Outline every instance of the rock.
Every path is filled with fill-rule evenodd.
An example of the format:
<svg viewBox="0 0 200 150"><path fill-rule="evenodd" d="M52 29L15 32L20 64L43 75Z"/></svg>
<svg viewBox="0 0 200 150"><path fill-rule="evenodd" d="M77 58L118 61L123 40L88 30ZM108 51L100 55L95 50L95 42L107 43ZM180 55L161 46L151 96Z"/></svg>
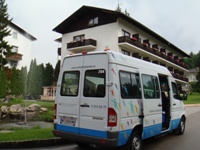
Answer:
<svg viewBox="0 0 200 150"><path fill-rule="evenodd" d="M29 112L39 112L40 110L40 105L36 104L32 104L28 106L26 110Z"/></svg>
<svg viewBox="0 0 200 150"><path fill-rule="evenodd" d="M13 105L9 106L11 107L5 106L1 106L0 109L0 118L3 119L10 118L8 119L15 120L22 120L26 118L28 120L32 120L40 114L38 113L43 113L48 111L48 109L40 106L41 105L36 104L32 104L27 107L23 106L20 105L20 104L17 104Z"/></svg>
<svg viewBox="0 0 200 150"><path fill-rule="evenodd" d="M15 98L13 95L9 95L7 96L3 99L3 101L4 103L8 103Z"/></svg>
<svg viewBox="0 0 200 150"><path fill-rule="evenodd" d="M43 112L47 112L48 109L46 108L42 108L44 107L40 108L40 112L42 113Z"/></svg>
<svg viewBox="0 0 200 150"><path fill-rule="evenodd" d="M11 105L9 110L11 114L12 113L22 113L23 111L22 107L20 106L22 105L17 104L15 105Z"/></svg>
<svg viewBox="0 0 200 150"><path fill-rule="evenodd" d="M8 113L9 107L5 106L2 106L1 108L1 112L4 113Z"/></svg>
<svg viewBox="0 0 200 150"><path fill-rule="evenodd" d="M27 118L28 120L32 120L36 115L36 113L34 112L28 112L27 114Z"/></svg>

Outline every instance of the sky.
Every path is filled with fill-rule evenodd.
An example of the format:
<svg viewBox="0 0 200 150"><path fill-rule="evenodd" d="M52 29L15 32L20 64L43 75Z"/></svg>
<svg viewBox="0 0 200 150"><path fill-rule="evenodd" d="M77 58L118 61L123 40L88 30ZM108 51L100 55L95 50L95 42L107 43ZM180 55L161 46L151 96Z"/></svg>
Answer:
<svg viewBox="0 0 200 150"><path fill-rule="evenodd" d="M57 48L61 45L54 41L54 40L61 37L61 34L51 31L64 20L72 14L77 10L84 5L98 7L108 9L115 10L119 4L122 10L123 11L127 10L131 17L138 21L158 34L167 40L175 45L189 55L192 51L196 55L200 50L200 4L200 0L131 0L62 0L6 0L6 4L8 5L8 13L11 19L13 18L12 22L19 26L30 34L38 39L32 43L32 59L36 59L38 64L44 63L42 64L51 63L54 67L58 61Z"/></svg>

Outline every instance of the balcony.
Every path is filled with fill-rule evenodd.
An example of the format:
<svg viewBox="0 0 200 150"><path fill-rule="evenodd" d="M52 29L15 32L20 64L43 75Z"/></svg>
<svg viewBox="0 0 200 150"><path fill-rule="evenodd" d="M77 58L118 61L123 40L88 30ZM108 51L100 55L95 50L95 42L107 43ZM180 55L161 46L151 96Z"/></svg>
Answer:
<svg viewBox="0 0 200 150"><path fill-rule="evenodd" d="M67 43L67 48L69 51L78 52L87 51L94 50L96 48L97 44L96 40L90 39L85 39L81 41Z"/></svg>
<svg viewBox="0 0 200 150"><path fill-rule="evenodd" d="M164 48L159 49L157 44L153 44L152 47L151 47L148 39L144 40L142 44L141 41L141 39L137 38L132 38L125 36L123 36L118 38L118 43L121 47L129 50L134 53L132 55L132 56L137 58L141 58L142 55L145 61L149 61L152 60L152 63L159 64L166 67L167 66L172 66L173 70L169 70L175 78L181 81L188 82L188 78L185 77L183 72L175 72L174 73L175 69L187 71L188 67L188 65L184 63L182 59L178 59L178 57L177 56L173 56L173 53L167 53L166 55L166 52Z"/></svg>
<svg viewBox="0 0 200 150"><path fill-rule="evenodd" d="M12 60L13 60L17 61L22 60L22 56L24 55L17 53L15 53L15 54L8 57L7 58L7 59Z"/></svg>
<svg viewBox="0 0 200 150"><path fill-rule="evenodd" d="M171 73L174 78L187 82L189 81L188 78L183 75L176 73Z"/></svg>
<svg viewBox="0 0 200 150"><path fill-rule="evenodd" d="M152 57L155 56L157 56L157 58L163 59L168 62L173 63L173 65L177 65L182 68L187 70L188 69L188 65L184 63L183 64L183 60L179 60L179 59L173 57L172 53L165 54L167 53L162 49L164 48L159 49L161 50L159 51L157 44L152 45L152 48L151 48L149 43L148 40L144 40L142 44L139 39L138 41L136 38L132 38L125 36L121 36L123 37L119 37L118 40L119 45L121 45L126 48L127 47L131 48L130 47L130 45L133 46L135 46L145 51L141 51L138 53L141 53L145 55L145 56L150 55L146 53L150 53Z"/></svg>

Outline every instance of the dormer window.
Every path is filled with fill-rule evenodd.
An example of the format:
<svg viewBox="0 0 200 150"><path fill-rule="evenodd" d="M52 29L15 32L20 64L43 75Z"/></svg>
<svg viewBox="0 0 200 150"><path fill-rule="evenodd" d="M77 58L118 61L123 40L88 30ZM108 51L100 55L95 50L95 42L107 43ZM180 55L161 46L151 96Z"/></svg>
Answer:
<svg viewBox="0 0 200 150"><path fill-rule="evenodd" d="M93 26L98 24L99 20L98 17L96 17L89 20L89 26Z"/></svg>

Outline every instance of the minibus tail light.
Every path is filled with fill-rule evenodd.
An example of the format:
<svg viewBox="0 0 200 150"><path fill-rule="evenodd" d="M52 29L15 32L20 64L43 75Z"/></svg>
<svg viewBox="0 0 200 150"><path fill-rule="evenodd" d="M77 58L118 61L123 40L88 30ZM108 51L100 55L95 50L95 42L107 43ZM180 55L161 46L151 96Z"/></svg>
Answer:
<svg viewBox="0 0 200 150"><path fill-rule="evenodd" d="M56 119L57 108L57 104L54 104L54 119Z"/></svg>
<svg viewBox="0 0 200 150"><path fill-rule="evenodd" d="M108 108L108 126L111 127L117 126L117 115L116 111L112 108Z"/></svg>

